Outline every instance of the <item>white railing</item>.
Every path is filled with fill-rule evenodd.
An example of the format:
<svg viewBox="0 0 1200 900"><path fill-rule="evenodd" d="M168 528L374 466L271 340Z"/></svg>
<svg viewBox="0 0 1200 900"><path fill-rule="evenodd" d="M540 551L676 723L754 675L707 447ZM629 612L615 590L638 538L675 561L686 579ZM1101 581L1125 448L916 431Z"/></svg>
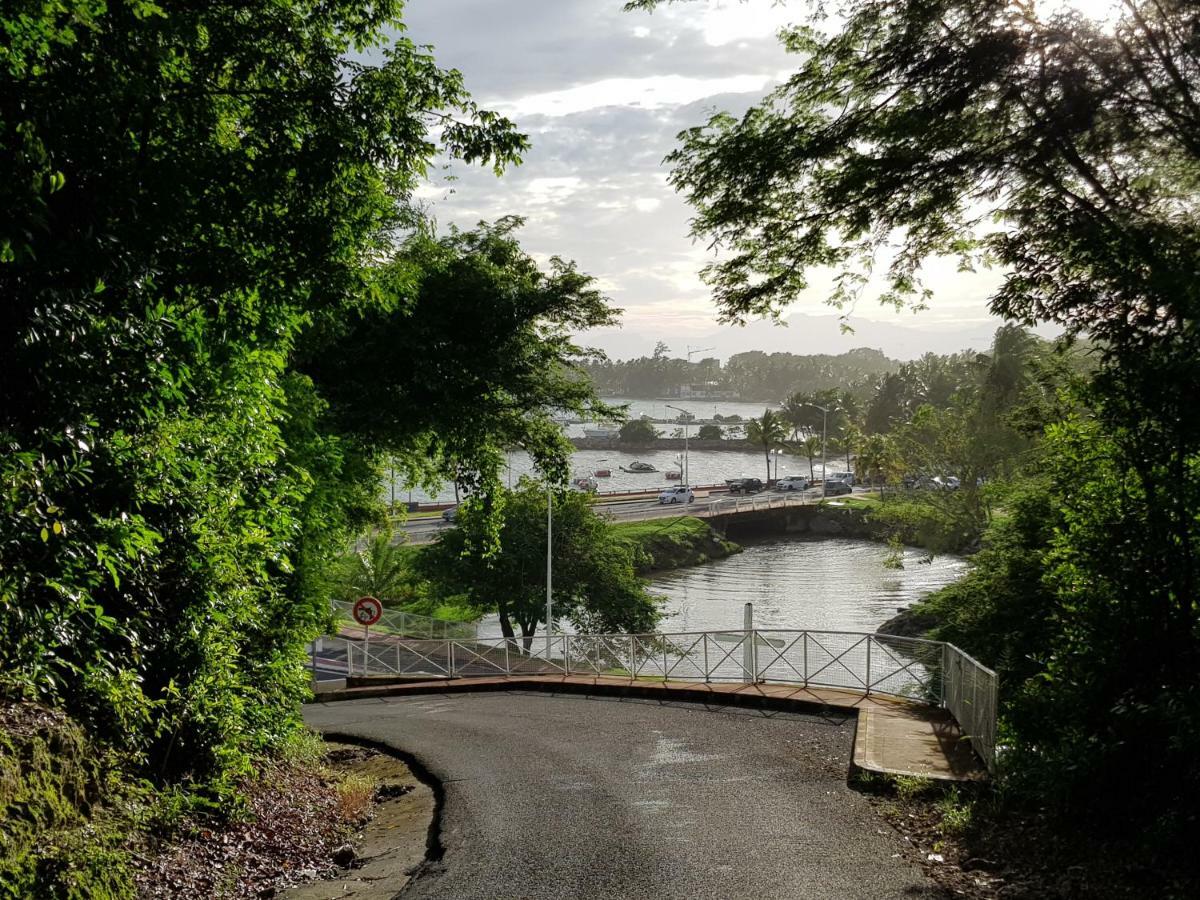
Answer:
<svg viewBox="0 0 1200 900"><path fill-rule="evenodd" d="M944 689L942 695L942 703L956 719L963 733L969 736L973 746L987 765L990 772L995 769L998 705L998 677L994 671L984 666L952 644L943 644L944 656L942 665Z"/></svg>
<svg viewBox="0 0 1200 900"><path fill-rule="evenodd" d="M446 678L552 674L619 677L681 681L750 683L769 682L839 689L899 697L948 708L990 770L995 762L997 676L954 646L937 641L864 633L829 631L755 630L664 634L552 635L548 650L544 634L527 643L521 638L414 640L385 635L371 637L370 641L325 637L312 648L314 670L328 674L375 675Z"/></svg>
<svg viewBox="0 0 1200 900"><path fill-rule="evenodd" d="M727 498L710 502L707 511L708 517L766 509L770 509L817 504L821 499L819 495L809 496L804 492L774 492Z"/></svg>
<svg viewBox="0 0 1200 900"><path fill-rule="evenodd" d="M472 622L451 621L385 608L379 622L371 626L372 633L401 636L416 639L475 639L477 635L477 624ZM330 602L337 617L360 630L362 626L356 622L352 614L353 604L348 602L334 600Z"/></svg>

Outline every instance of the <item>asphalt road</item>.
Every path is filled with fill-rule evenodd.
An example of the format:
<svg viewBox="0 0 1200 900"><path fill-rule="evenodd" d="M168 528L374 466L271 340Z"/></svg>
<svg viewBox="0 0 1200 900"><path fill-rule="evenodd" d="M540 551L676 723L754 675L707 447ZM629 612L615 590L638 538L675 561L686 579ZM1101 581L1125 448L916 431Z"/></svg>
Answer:
<svg viewBox="0 0 1200 900"><path fill-rule="evenodd" d="M445 786L441 839L446 853L409 887L404 897L557 900L568 898L720 898L884 898L936 896L932 883L903 856L902 839L845 783L853 719L700 707L690 704L506 692L367 700L310 705L304 714L311 726L385 743L415 755Z"/></svg>
<svg viewBox="0 0 1200 900"><path fill-rule="evenodd" d="M656 495L640 499L624 499L598 502L594 508L599 513L617 522L623 522L691 515L708 515L711 507L731 499L731 495L723 491L711 497L702 491L692 503L660 504ZM437 516L407 519L400 528L408 537L408 541L413 544L427 543L436 539L438 533L452 525ZM768 494L776 498L786 497L794 499L804 498L814 503L821 497L820 488L803 492L786 492L772 491ZM767 492L748 496L760 498L768 497Z"/></svg>

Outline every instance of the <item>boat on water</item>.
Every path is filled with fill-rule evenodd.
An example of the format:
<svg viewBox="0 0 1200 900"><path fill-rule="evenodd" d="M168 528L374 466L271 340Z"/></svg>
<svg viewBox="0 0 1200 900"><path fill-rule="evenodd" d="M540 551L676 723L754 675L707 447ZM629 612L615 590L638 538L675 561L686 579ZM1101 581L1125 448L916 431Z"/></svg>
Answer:
<svg viewBox="0 0 1200 900"><path fill-rule="evenodd" d="M665 472L665 476L667 480L681 480L682 476L682 473L678 471L673 470Z"/></svg>
<svg viewBox="0 0 1200 900"><path fill-rule="evenodd" d="M628 466L620 466L622 472L639 474L644 473L653 473L659 470L651 464L635 461Z"/></svg>
<svg viewBox="0 0 1200 900"><path fill-rule="evenodd" d="M598 485L594 478L590 476L579 476L572 479L572 488L578 491L586 493L593 493L597 491Z"/></svg>
<svg viewBox="0 0 1200 900"><path fill-rule="evenodd" d="M596 469L593 473L593 477L598 478L606 478L611 477L612 473L610 469L605 468Z"/></svg>

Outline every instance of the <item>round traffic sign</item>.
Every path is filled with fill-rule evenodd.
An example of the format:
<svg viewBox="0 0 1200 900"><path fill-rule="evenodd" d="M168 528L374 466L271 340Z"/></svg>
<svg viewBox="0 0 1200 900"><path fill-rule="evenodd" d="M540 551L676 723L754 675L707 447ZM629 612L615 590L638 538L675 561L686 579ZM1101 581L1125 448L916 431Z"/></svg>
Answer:
<svg viewBox="0 0 1200 900"><path fill-rule="evenodd" d="M370 626L379 621L382 615L382 604L377 598L370 596L363 596L356 601L353 607L353 614L355 621L364 626Z"/></svg>

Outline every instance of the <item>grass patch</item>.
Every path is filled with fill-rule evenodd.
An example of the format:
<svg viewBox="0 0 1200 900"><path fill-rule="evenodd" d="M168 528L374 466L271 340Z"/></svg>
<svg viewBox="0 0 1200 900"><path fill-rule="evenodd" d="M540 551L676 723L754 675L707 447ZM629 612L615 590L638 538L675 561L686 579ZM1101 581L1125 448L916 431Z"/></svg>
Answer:
<svg viewBox="0 0 1200 900"><path fill-rule="evenodd" d="M639 573L695 565L728 556L741 550L740 546L717 535L706 522L691 516L631 523L622 523L611 526L614 537L633 553L635 567Z"/></svg>

